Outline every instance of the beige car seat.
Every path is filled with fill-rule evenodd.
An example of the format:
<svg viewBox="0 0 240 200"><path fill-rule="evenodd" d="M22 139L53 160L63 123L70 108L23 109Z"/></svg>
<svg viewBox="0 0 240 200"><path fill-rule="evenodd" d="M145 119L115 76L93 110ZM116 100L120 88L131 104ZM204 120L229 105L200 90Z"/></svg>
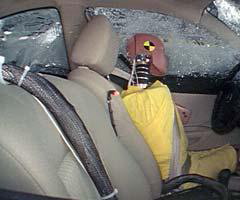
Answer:
<svg viewBox="0 0 240 200"><path fill-rule="evenodd" d="M116 88L104 76L109 75L114 70L118 54L119 45L119 41L117 36L108 20L103 16L96 16L83 29L76 43L72 52L72 61L79 65L79 67L75 69L69 74L68 78L78 83L93 92L104 107L107 114L108 114L107 96L108 91ZM153 198L160 197L161 180L157 164L149 148L140 134L133 124L124 106L120 96L113 96L112 106L115 114L114 119L118 135L118 139L126 148L135 159L144 173L151 187Z"/></svg>
<svg viewBox="0 0 240 200"><path fill-rule="evenodd" d="M1 109L0 122L0 188L59 197L77 199L100 199L94 185L82 166L76 160L62 138L60 130L45 107L31 95L19 87L11 85L0 85L0 105ZM71 81L51 76L46 76L48 80L54 84L74 107L84 122L97 147L113 186L119 190L118 196L120 200L130 200L134 199L143 200L151 200L159 198L162 189L161 180L156 163L150 151L144 141L133 125L125 110L120 113L119 117L118 130L121 125L121 131L118 138L115 134L109 118L109 114L104 100L97 97L83 85ZM94 85L104 83L102 93L112 87L103 77L99 76L96 72L88 70L85 78L93 80ZM108 62L103 63L98 56L97 63L106 65L110 71L114 63ZM114 54L115 48L111 48L108 52L112 54L108 58L113 61L117 53ZM123 106L119 98L119 102L120 110ZM109 35L105 35L103 38L107 39ZM100 21L106 21L99 17ZM104 74L104 70L100 73ZM98 51L93 57L97 55ZM125 121L121 122L123 118Z"/></svg>
<svg viewBox="0 0 240 200"><path fill-rule="evenodd" d="M81 167L63 141L57 128L46 111L33 96L22 89L18 87L10 85L0 85L0 107L1 111L0 120L0 181L0 188L50 196L77 199L88 199L94 200L100 198L91 180L82 167Z"/></svg>
<svg viewBox="0 0 240 200"><path fill-rule="evenodd" d="M0 85L0 93L1 97L0 104L1 107L0 126L1 133L0 138L0 188L52 196L76 199L98 199L100 198L91 180L79 163L75 159L60 136L59 129L51 118L46 109L32 96L23 90L15 86L9 85ZM84 122L94 141L97 147L113 186L119 190L118 196L120 200L128 200L132 199L145 200L150 200L154 199L158 196L152 193L149 181L142 169L133 156L115 135L105 108L97 98L85 88L78 84L71 81L51 76L46 76L63 94L74 107ZM159 195L161 191L161 184L158 185ZM150 159L146 158L147 162Z"/></svg>

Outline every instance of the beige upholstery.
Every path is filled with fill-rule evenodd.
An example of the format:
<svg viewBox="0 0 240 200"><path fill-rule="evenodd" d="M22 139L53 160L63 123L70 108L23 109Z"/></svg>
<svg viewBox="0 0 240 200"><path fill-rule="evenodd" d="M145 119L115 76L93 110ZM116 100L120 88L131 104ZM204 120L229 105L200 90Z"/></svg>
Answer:
<svg viewBox="0 0 240 200"><path fill-rule="evenodd" d="M103 16L97 16L92 20L90 21L82 31L73 49L71 58L73 62L79 65L87 66L91 69L103 75L107 75L112 72L116 63L117 58L118 54L119 42L116 33L112 31L112 28L109 21Z"/></svg>
<svg viewBox="0 0 240 200"><path fill-rule="evenodd" d="M89 177L76 161L72 154L63 142L58 131L51 121L46 113L37 101L31 95L19 88L11 85L0 85L0 110L1 108L0 122L0 188L2 188L39 194L60 197L76 199L87 199L91 200L100 199L96 190Z"/></svg>
<svg viewBox="0 0 240 200"><path fill-rule="evenodd" d="M105 113L108 114L107 97L107 92L112 89L115 89L113 85L99 74L108 75L114 69L114 65L117 59L116 55L115 55L118 50L118 46L112 44L118 43L118 39L113 31L111 26L106 17L99 16L92 19L85 27L80 35L72 54L73 61L82 66L74 70L70 73L68 78L84 86L95 94L105 108ZM118 135L118 139L126 148L136 160L144 173L150 185L151 185L152 197L155 198L159 197L161 192L161 179L157 165L149 148L133 124L124 106L120 96L113 98L112 105L114 112L114 118ZM88 62L83 63L80 57L80 52L81 46L79 41L95 41L95 45L98 47L102 46L103 41L108 41L105 45L101 52L95 51L95 53L99 53L100 57L109 58L111 59L106 59L103 66L101 58L99 61L95 60L94 66L91 66L94 55L91 55ZM85 46L85 52L92 52L92 47ZM105 51L105 49L109 49L109 51ZM79 55L77 60L76 55ZM113 33L109 33L110 30ZM96 35L98 36L96 41ZM87 64L88 68L85 67Z"/></svg>
<svg viewBox="0 0 240 200"><path fill-rule="evenodd" d="M161 190L161 180L156 162L149 148L146 144L143 138L133 124L123 104L122 99L118 96L114 96L112 102L112 107L114 111L114 119L116 126L119 141L124 144L127 149L134 157L143 171L151 187L154 199L155 198L159 197ZM92 91L100 101L104 107L107 114L109 114L106 100L107 96L107 90L115 89L113 85L103 77L91 70L84 68L79 67L71 72L68 78L76 82ZM93 80L95 81L88 81Z"/></svg>
<svg viewBox="0 0 240 200"><path fill-rule="evenodd" d="M115 89L113 85L101 75L108 75L114 68L117 58L116 54L118 50L118 46L112 44L118 43L118 39L106 17L99 16L92 19L85 27L80 35L76 45L75 46L72 57L76 63L83 66L74 70L70 73L68 78L84 86L95 94L105 108L105 113L110 114L108 113L107 98L107 92L112 89ZM157 199L160 195L161 191L161 180L157 164L148 146L133 124L124 106L120 96L116 97L113 97L112 106L114 110L114 118L118 135L118 140L122 143L135 159L147 178L147 180L151 187L152 197ZM103 41L108 41L105 45L101 52L95 51L95 53L99 53L101 57L106 58L103 66L101 59L92 66L89 60L87 64L81 61L81 56L79 42L83 40L88 41L96 41L95 45L98 47L102 46ZM84 51L88 52L92 51L92 46L86 47ZM78 59L76 59L76 55L80 55ZM106 48L110 51L105 51ZM96 40L96 34L98 36ZM87 58L90 60L93 58Z"/></svg>
<svg viewBox="0 0 240 200"><path fill-rule="evenodd" d="M57 86L67 98L75 108L81 118L84 122L96 145L110 177L112 183L119 191L119 200L129 200L133 199L144 200L148 200L152 199L150 185L141 168L127 149L123 146L121 142L115 135L109 119L108 114L103 106L96 97L92 94L86 89L80 85L74 82L61 79L52 78L48 79ZM160 185L159 188L160 191Z"/></svg>
<svg viewBox="0 0 240 200"><path fill-rule="evenodd" d="M0 86L0 93L1 119L0 129L1 133L0 138L0 171L0 187L9 189L61 197L69 197L75 199L99 199L99 196L89 177L82 168L75 160L72 154L62 140L56 127L51 120L49 116L37 100L26 92L14 86ZM120 200L130 200L134 199L143 200L152 200L159 197L161 192L161 181L155 161L151 153L140 135L132 124L130 119L123 108L122 103L119 98L114 105L119 112L120 115L116 117L117 124L117 129L121 131L118 138L114 132L105 103L107 89L112 87L110 83L96 72L87 69L90 73L94 73L92 77L85 75L88 81L80 84L64 79L47 76L48 80L55 85L75 108L92 137L102 159L113 186L119 190L118 196ZM101 74L107 74L114 68L109 65L115 63L110 59L103 65L102 59L97 59L94 67L104 66L104 70L101 70ZM100 95L96 98L97 92L86 86L90 79L95 81L89 81L93 84L102 85L102 90L98 91ZM100 17L95 19L98 20L107 22ZM89 90L95 93L93 95ZM109 30L106 26L105 30Z"/></svg>
<svg viewBox="0 0 240 200"><path fill-rule="evenodd" d="M14 86L4 86L0 85L0 92L1 97L0 104L1 108L0 141L0 188L4 188L40 194L44 194L52 196L67 197L75 199L100 199L90 179L85 172L75 160L62 140L56 128L51 121L46 113L37 101L30 95L26 92ZM134 199L143 200L152 200L151 187L146 177L141 168L132 156L115 135L109 119L108 114L103 106L94 95L78 84L67 80L48 76L48 80L55 84L75 108L79 115L83 120L93 139L99 151L112 183L119 191L119 199L128 200Z"/></svg>

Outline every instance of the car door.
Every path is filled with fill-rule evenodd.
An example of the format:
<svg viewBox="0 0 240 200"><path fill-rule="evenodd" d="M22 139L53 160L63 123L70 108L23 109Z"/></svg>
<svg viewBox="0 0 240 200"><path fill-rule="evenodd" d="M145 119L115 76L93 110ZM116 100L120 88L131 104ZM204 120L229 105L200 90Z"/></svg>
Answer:
<svg viewBox="0 0 240 200"><path fill-rule="evenodd" d="M87 10L87 15L106 15L112 23L115 29L119 33L121 41L120 53L126 56L126 40L136 33L149 33L159 36L164 43L169 61L168 75L161 77L154 77L153 81L158 79L167 84L173 94L173 98L176 104L180 106L190 117L184 124L186 133L189 140L189 148L195 150L206 149L219 146L228 143L237 143L240 138L239 130L235 129L232 133L222 136L216 134L211 128L211 117L216 95L219 91L219 87L235 65L240 62L239 47L232 42L231 33L225 38L210 29L219 24L219 22L215 23L209 25L208 21L210 17L213 22L216 18L208 14L203 12L201 23L196 24L189 21L155 12L150 12L142 10L124 9L97 7ZM218 31L226 33L233 32L221 23ZM129 72L129 70L121 61L116 65L124 71Z"/></svg>

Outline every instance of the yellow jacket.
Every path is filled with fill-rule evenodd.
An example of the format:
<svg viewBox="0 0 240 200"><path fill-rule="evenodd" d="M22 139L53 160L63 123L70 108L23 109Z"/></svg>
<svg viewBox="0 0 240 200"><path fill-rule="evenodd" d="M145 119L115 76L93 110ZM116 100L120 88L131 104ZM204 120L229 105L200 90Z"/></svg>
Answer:
<svg viewBox="0 0 240 200"><path fill-rule="evenodd" d="M142 135L152 151L154 156L158 163L163 180L169 177L170 162L172 154L173 131L173 127L175 112L175 106L172 100L170 92L167 86L158 81L157 81L147 89L142 89L136 86L129 86L128 90L123 91L121 95L123 99L125 105L134 123ZM187 154L187 140L184 133L183 126L179 127L180 133L180 165L182 166L186 160ZM177 120L181 120L180 119L177 113Z"/></svg>

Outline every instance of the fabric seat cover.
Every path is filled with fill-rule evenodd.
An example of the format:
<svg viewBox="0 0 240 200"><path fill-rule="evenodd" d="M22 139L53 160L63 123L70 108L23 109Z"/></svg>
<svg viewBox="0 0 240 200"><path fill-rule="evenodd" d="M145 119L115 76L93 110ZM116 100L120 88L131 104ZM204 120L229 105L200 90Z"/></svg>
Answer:
<svg viewBox="0 0 240 200"><path fill-rule="evenodd" d="M80 34L72 51L72 61L79 65L77 68L72 70L68 76L68 79L72 80L85 87L96 95L95 96L101 103L104 107L109 119L109 113L107 103L107 94L109 90L115 89L112 83L108 81L105 77L111 73L114 69L118 54L118 49L119 43L117 35L112 29L112 27L108 20L103 16L95 16L84 28ZM155 160L148 146L145 142L144 139L133 124L133 123L125 108L120 96L115 96L112 100L112 105L114 112L114 119L118 135L117 139L124 146L137 162L145 176L150 187L153 199L159 198L161 193L162 184L160 174ZM104 37L99 37L100 35Z"/></svg>
<svg viewBox="0 0 240 200"><path fill-rule="evenodd" d="M10 85L6 86L0 85L1 101L1 125L0 152L1 156L0 169L4 172L0 176L0 187L2 188L52 196L77 199L100 199L95 187L89 177L81 166L76 161L72 154L66 146L61 137L58 129L51 120L46 110L34 97L18 87ZM119 193L119 199L136 199L149 200L153 199L150 186L142 170L132 156L121 143L115 135L107 113L101 103L88 90L73 82L51 76L47 76L48 80L54 84L63 94L74 107L84 122L99 151L101 157L114 187L118 189Z"/></svg>
<svg viewBox="0 0 240 200"><path fill-rule="evenodd" d="M56 127L46 111L33 96L17 86L0 84L0 106L1 110L0 121L0 171L0 188L38 194L64 198L79 199L88 199L94 200L100 198L91 180L86 172L76 160L61 138L58 128Z"/></svg>

